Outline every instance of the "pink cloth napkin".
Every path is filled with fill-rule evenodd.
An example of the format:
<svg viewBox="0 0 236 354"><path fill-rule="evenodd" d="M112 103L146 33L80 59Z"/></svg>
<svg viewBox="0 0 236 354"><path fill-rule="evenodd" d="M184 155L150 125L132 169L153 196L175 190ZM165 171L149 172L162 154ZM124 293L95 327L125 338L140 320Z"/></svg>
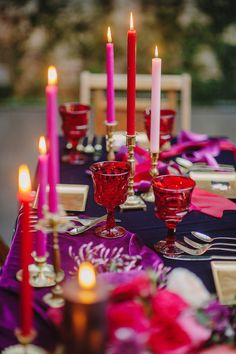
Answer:
<svg viewBox="0 0 236 354"><path fill-rule="evenodd" d="M235 203L224 197L219 195L217 195L195 187L193 192L192 195L190 211L192 210L196 210L204 213L214 217L221 218L225 210L236 210L236 203Z"/></svg>

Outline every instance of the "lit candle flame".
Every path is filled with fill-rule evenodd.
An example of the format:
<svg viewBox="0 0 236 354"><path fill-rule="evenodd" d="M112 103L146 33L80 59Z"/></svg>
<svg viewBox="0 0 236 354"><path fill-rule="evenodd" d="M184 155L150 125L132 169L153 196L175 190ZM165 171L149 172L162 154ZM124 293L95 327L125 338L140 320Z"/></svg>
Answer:
<svg viewBox="0 0 236 354"><path fill-rule="evenodd" d="M84 289L88 290L94 288L96 284L96 278L95 271L93 265L89 262L82 262L79 268L78 277L79 286Z"/></svg>
<svg viewBox="0 0 236 354"><path fill-rule="evenodd" d="M18 181L19 187L19 192L22 193L27 193L31 191L31 183L29 170L27 165L21 165L19 168L19 177Z"/></svg>
<svg viewBox="0 0 236 354"><path fill-rule="evenodd" d="M107 30L107 39L108 43L112 43L112 39L110 25Z"/></svg>
<svg viewBox="0 0 236 354"><path fill-rule="evenodd" d="M130 30L134 30L134 27L133 16L132 12L130 12Z"/></svg>
<svg viewBox="0 0 236 354"><path fill-rule="evenodd" d="M155 49L155 56L157 59L158 55L158 48L156 44Z"/></svg>
<svg viewBox="0 0 236 354"><path fill-rule="evenodd" d="M57 72L55 66L49 66L48 71L48 84L51 85L56 85L57 83Z"/></svg>
<svg viewBox="0 0 236 354"><path fill-rule="evenodd" d="M39 151L41 155L45 155L47 152L46 141L44 136L41 136L39 140Z"/></svg>

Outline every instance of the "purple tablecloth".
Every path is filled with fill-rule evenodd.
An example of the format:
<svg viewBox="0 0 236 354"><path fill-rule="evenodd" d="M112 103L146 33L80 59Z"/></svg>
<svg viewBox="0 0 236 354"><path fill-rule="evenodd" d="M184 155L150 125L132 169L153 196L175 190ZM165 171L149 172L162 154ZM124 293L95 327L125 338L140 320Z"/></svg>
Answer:
<svg viewBox="0 0 236 354"><path fill-rule="evenodd" d="M22 216L17 219L16 228L9 254L2 270L2 274L0 280L0 299L1 303L0 314L0 350L16 342L14 335L14 330L19 324L19 283L14 276L20 267L20 261L19 257L20 251L20 247ZM155 252L143 244L143 242L134 234L127 232L125 236L113 240L107 239L102 239L96 236L93 228L82 235L75 237L65 233L59 236L62 263L62 267L65 272L66 278L70 276L68 272L72 271L75 264L73 259L69 255L68 250L70 245L74 253L78 253L78 250L82 244L92 242L94 246L102 242L106 248L123 247L123 253L131 255L140 255L142 259L141 263L144 268L148 268L157 269L158 265L162 262ZM51 289L35 289L34 294L34 302L33 306L34 314L34 326L38 333L35 343L37 343L51 352L59 341L59 333L50 320L47 313L47 307L43 302L41 297ZM50 254L49 263L51 263L52 245L51 235L49 233L48 240L48 249ZM36 233L32 233L33 238Z"/></svg>
<svg viewBox="0 0 236 354"><path fill-rule="evenodd" d="M148 203L147 208L147 212L140 211L121 213L117 215L122 220L122 224L126 229L130 231L124 238L112 241L112 245L121 245L125 247L124 253L136 254L134 253L142 254L144 265L153 265L154 268L158 266L159 259L151 249L156 241L164 238L166 233L166 229L163 222L155 217L152 203ZM9 255L5 264L0 281L0 299L1 303L0 312L0 350L15 343L14 330L19 323L19 284L15 278L16 271L19 269L19 249L21 225L21 220L17 220L16 227ZM222 235L235 236L236 227L234 211L226 211L221 219L217 219L195 211L193 211L185 216L185 217L178 227L177 234L180 239L192 230L197 230L207 233L212 236ZM39 335L34 342L51 351L54 349L55 345L60 339L60 335L50 320L47 313L47 307L42 301L42 296L49 290L43 289L38 289L34 291L34 324ZM90 185L88 200L86 207L86 214L93 216L98 216L104 214L104 209L94 203L93 196L93 191L91 177L84 173L92 161L90 159L85 166L74 166L62 164L60 174L62 183L73 183L86 184ZM92 231L82 237L73 237L65 235L60 235L60 242L62 258L62 265L68 277L68 271L73 270L73 262L68 253L68 248L70 244L75 252L83 242L94 241L94 244L101 242ZM173 267L183 266L194 272L200 277L211 292L215 291L214 284L210 267L210 262L181 262L164 259L165 265ZM234 164L235 162L231 153L224 152L219 156L218 161L224 163ZM51 250L51 237L49 237L49 253ZM109 246L110 240L104 242ZM63 143L61 147L63 150Z"/></svg>

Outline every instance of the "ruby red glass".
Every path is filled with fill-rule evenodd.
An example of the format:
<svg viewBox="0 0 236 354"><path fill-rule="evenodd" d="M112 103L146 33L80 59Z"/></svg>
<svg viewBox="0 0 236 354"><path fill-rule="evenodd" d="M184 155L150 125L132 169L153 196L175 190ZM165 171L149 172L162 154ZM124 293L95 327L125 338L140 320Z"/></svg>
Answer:
<svg viewBox="0 0 236 354"><path fill-rule="evenodd" d="M62 160L71 164L82 164L86 161L86 156L77 151L77 147L81 139L86 136L88 124L88 116L90 112L90 106L81 104L76 102L74 103L66 103L59 106L59 110L62 120L62 130L67 141L71 145L71 149L70 149L68 154L62 157Z"/></svg>
<svg viewBox="0 0 236 354"><path fill-rule="evenodd" d="M161 109L160 112L160 149L165 149L169 147L170 147L170 141L171 141L174 124L175 121L176 111L169 109ZM150 141L150 136L151 116L151 111L150 109L144 112L145 122L145 127L148 138Z"/></svg>
<svg viewBox="0 0 236 354"><path fill-rule="evenodd" d="M126 201L128 189L128 179L130 172L130 165L128 162L110 161L105 161L103 162L95 163L89 167L92 173L94 192L94 197L97 204L104 206L107 210L107 220L105 225L99 226L94 230L97 236L108 238L117 238L125 235L126 231L123 227L116 225L114 216L114 212L115 208Z"/></svg>
<svg viewBox="0 0 236 354"><path fill-rule="evenodd" d="M167 175L159 176L154 178L152 183L155 197L155 213L157 217L164 221L168 231L166 239L158 242L154 246L156 250L165 254L178 254L182 252L174 246L176 236L176 229L177 225L181 222L183 218L188 212L191 200L191 196L195 183L191 178L183 176Z"/></svg>

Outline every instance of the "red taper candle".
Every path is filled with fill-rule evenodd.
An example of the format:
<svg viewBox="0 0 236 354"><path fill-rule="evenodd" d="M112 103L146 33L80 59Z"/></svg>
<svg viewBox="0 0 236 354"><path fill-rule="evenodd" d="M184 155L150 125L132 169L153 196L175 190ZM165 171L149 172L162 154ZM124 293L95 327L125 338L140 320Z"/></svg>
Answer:
<svg viewBox="0 0 236 354"><path fill-rule="evenodd" d="M135 118L136 108L135 104L136 98L136 30L134 29L132 11L130 17L130 28L127 34L127 135L135 135Z"/></svg>
<svg viewBox="0 0 236 354"><path fill-rule="evenodd" d="M21 261L22 277L20 297L20 328L22 336L27 336L31 334L32 328L32 288L29 281L29 266L31 262L32 242L32 236L30 232L29 220L30 206L30 202L32 201L31 190L31 184L29 170L26 165L21 165L19 169L19 189L18 198L19 202L23 204L23 221L21 237Z"/></svg>

